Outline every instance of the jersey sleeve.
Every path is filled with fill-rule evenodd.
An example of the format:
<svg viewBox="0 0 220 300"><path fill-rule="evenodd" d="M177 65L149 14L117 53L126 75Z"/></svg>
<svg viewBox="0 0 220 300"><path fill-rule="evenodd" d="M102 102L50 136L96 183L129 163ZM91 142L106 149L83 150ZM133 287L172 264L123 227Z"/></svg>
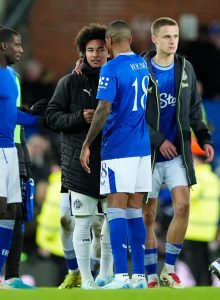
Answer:
<svg viewBox="0 0 220 300"><path fill-rule="evenodd" d="M115 98L116 92L117 83L117 79L110 65L108 64L107 64L101 68L100 72L99 83L98 87L97 94L96 98L100 100L104 100L113 103Z"/></svg>

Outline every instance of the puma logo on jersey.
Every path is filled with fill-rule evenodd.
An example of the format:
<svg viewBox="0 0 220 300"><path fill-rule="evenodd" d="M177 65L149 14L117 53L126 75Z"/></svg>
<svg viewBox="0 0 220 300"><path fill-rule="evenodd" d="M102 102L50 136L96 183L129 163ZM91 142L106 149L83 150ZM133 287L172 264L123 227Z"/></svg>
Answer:
<svg viewBox="0 0 220 300"><path fill-rule="evenodd" d="M90 97L91 95L92 89L91 89L88 91L87 89L83 89L83 92L87 93Z"/></svg>

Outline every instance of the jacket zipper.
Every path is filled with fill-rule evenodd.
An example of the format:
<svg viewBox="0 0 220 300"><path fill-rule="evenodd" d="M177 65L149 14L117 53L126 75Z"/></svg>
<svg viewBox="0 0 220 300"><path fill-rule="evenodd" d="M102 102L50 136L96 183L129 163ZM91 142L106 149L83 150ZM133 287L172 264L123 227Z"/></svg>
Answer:
<svg viewBox="0 0 220 300"><path fill-rule="evenodd" d="M177 123L178 121L181 136L182 144L181 142L182 146L182 156L186 170L186 174L188 179L189 184L191 183L189 174L188 167L186 160L184 149L185 149L184 145L184 141L183 136L182 129L179 117L180 115L180 104L179 100L180 94L182 87L182 82L183 72L185 69L185 58L183 58L183 65L181 77L179 91L177 99L178 106L177 104L178 111L177 109Z"/></svg>
<svg viewBox="0 0 220 300"><path fill-rule="evenodd" d="M150 75L151 79L153 83L155 86L156 93L157 105L158 116L157 121L157 126L156 128L159 132L160 126L160 100L158 94L158 87L151 74ZM154 149L153 154L152 165L152 169L154 168L156 156L156 149Z"/></svg>

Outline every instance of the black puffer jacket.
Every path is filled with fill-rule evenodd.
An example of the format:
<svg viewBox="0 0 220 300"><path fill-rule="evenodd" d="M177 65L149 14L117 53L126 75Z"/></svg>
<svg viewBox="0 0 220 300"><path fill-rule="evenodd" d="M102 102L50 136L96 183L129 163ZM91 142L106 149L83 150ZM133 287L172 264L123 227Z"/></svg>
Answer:
<svg viewBox="0 0 220 300"><path fill-rule="evenodd" d="M83 75L71 74L64 76L59 82L52 98L48 105L47 112L47 122L50 127L55 130L61 132L61 159L62 181L63 186L73 191L98 198L103 198L99 193L100 171L100 156L101 134L99 134L90 147L90 163L91 173L87 174L83 169L79 160L82 144L86 136L89 129L89 124L87 124L83 116L83 109L96 109L98 102L96 98L96 94L98 85L99 73L100 69L94 69L85 64L82 71Z"/></svg>
<svg viewBox="0 0 220 300"><path fill-rule="evenodd" d="M189 186L195 184L196 182L191 149L191 129L192 129L201 147L205 144L212 144L211 137L208 128L202 120L201 98L198 93L196 85L196 79L192 65L183 57L175 55L175 79L176 101L176 118L178 129L178 141L181 146L181 153L183 158L183 162L186 169L187 178ZM156 54L155 50L142 55L147 62L150 73L150 81L148 91L148 95L146 117L149 128L152 150L153 167L159 148L166 138L159 130L160 118L160 98L157 84L152 71L150 60Z"/></svg>

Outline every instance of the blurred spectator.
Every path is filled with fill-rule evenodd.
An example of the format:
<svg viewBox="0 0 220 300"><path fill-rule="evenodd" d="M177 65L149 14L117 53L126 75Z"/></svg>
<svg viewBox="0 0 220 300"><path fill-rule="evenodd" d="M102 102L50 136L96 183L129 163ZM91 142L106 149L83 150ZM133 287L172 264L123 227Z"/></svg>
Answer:
<svg viewBox="0 0 220 300"><path fill-rule="evenodd" d="M44 98L49 99L52 97L55 85L54 86L53 78L52 74L43 68L42 64L39 61L35 59L29 59L24 66L24 68L22 78L22 97L24 105L25 105L29 108L30 107L37 101Z"/></svg>
<svg viewBox="0 0 220 300"><path fill-rule="evenodd" d="M183 258L185 262L189 267L195 280L196 285L202 286L212 285L211 274L208 270L208 267L212 259L210 256L209 243L214 241L220 237L219 232L220 202L219 198L220 196L220 181L217 175L212 170L210 165L204 162L205 158L204 153L194 140L192 144L192 149L197 180L197 185L194 186L191 192L190 202L191 204L188 228L186 233L183 254Z"/></svg>
<svg viewBox="0 0 220 300"><path fill-rule="evenodd" d="M215 21L210 24L209 29L210 41L218 48L216 49L220 49L220 22L216 21Z"/></svg>
<svg viewBox="0 0 220 300"><path fill-rule="evenodd" d="M29 152L31 163L30 167L35 183L36 188L35 195L35 215L39 214L42 204L45 198L48 182L48 177L51 171L51 164L52 166L51 158L51 145L49 140L39 135L34 135L27 141L27 145ZM31 254L36 251L35 234L36 236L36 220L26 224L26 229L24 239L24 253Z"/></svg>
<svg viewBox="0 0 220 300"><path fill-rule="evenodd" d="M63 257L64 256L60 236L60 199L61 177L61 171L59 166L53 166L51 173L49 176L48 184L45 197L42 206L40 213L37 218L36 242L39 248L38 250L38 254L42 259L51 261L56 267L56 275L54 285L57 286L61 283L66 273L66 265L65 261Z"/></svg>
<svg viewBox="0 0 220 300"><path fill-rule="evenodd" d="M179 50L182 54L186 55L187 59L193 64L197 78L201 83L203 87L203 98L208 99L216 98L220 98L220 74L218 71L220 67L220 47L217 47L217 42L213 42L219 34L218 31L220 32L220 26L219 28L211 26L209 27L205 25L200 25L198 39L193 41L181 41L179 46Z"/></svg>
<svg viewBox="0 0 220 300"><path fill-rule="evenodd" d="M52 152L50 141L44 137L39 135L34 135L28 140L27 145L29 151L31 163L31 169L36 185L37 185L39 181L47 181L47 179L50 173L51 165L51 150Z"/></svg>
<svg viewBox="0 0 220 300"><path fill-rule="evenodd" d="M44 69L42 65L38 60L34 59L30 59L25 63L23 71L21 88L22 86L22 96L23 104L24 108L28 109L33 107L36 102L42 103L37 108L38 111L34 113L43 116L42 108L46 113L46 107L44 108L49 102L52 97L55 87L54 79L52 73ZM27 140L33 135L39 134L42 135L51 142L53 151L53 160L57 163L59 163L60 151L60 139L59 135L54 131L52 131L47 127L43 124L40 126L25 126L25 135Z"/></svg>
<svg viewBox="0 0 220 300"><path fill-rule="evenodd" d="M43 201L36 218L37 225L35 224L36 233L33 234L31 243L32 245L32 251L30 251L21 265L22 274L28 274L35 282L36 286L57 286L62 280L66 272L66 264L64 258L60 238L59 208L60 202L60 194L61 176L60 167L54 164L51 168L51 172L48 177L48 181L45 185L45 192Z"/></svg>

